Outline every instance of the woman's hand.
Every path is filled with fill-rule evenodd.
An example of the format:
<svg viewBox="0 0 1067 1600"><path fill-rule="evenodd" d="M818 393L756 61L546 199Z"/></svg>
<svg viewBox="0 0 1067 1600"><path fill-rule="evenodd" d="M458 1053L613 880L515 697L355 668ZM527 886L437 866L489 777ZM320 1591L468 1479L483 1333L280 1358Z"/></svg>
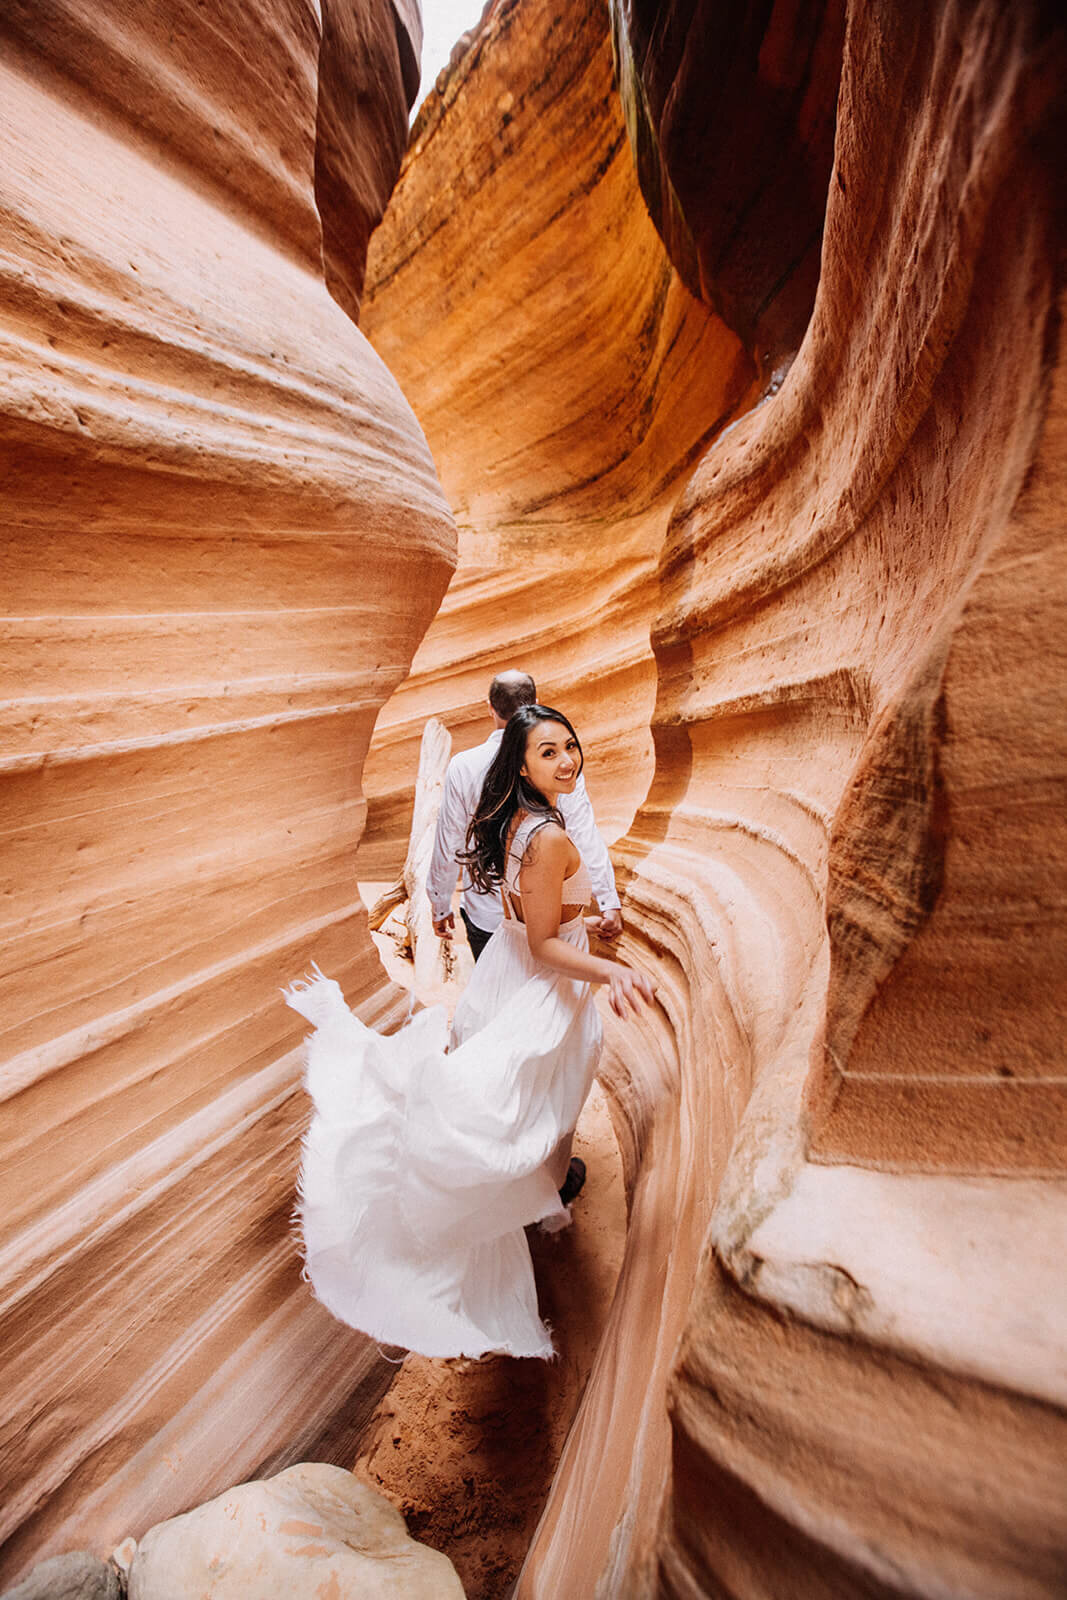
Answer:
<svg viewBox="0 0 1067 1600"><path fill-rule="evenodd" d="M608 981L609 989L609 1005L616 1015L625 1020L629 1011L639 1014L640 1002L650 1004L655 1000L656 986L648 976L641 972L618 964L613 964L614 969Z"/></svg>

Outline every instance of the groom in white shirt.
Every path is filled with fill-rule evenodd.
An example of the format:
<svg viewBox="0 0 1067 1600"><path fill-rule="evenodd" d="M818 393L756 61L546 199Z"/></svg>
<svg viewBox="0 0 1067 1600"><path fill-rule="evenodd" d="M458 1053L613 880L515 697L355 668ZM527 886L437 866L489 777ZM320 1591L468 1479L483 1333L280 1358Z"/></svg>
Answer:
<svg viewBox="0 0 1067 1600"><path fill-rule="evenodd" d="M486 774L498 750L506 722L519 706L536 703L536 687L529 674L507 670L494 678L487 695L494 728L483 744L454 756L447 769L427 883L435 932L441 939L453 938L454 920L450 906L459 870L456 855L464 847L467 829L478 802ZM622 927L620 904L608 851L596 826L583 778L579 777L573 794L558 797L568 832L587 866L600 913L600 934L608 938L618 937ZM504 915L498 893L484 894L475 891L465 877L460 911L476 961Z"/></svg>

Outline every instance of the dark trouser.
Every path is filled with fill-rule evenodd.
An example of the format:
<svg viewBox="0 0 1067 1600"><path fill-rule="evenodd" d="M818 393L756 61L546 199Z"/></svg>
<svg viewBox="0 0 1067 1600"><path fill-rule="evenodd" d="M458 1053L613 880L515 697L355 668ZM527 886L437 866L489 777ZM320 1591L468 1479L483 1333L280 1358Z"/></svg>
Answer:
<svg viewBox="0 0 1067 1600"><path fill-rule="evenodd" d="M460 914L465 926L470 947L476 962L492 936L492 932L483 930L472 922L465 910L461 906Z"/></svg>

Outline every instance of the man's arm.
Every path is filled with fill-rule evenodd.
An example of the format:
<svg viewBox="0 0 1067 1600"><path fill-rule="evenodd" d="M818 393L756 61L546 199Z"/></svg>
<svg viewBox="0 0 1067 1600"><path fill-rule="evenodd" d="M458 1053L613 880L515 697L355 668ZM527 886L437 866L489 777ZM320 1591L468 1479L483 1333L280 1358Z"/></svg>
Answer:
<svg viewBox="0 0 1067 1600"><path fill-rule="evenodd" d="M579 777L573 795L561 797L561 804L568 832L579 850L587 867L600 912L608 925L603 931L610 936L620 932L622 925L619 900L613 869L607 848L597 827L583 778Z"/></svg>
<svg viewBox="0 0 1067 1600"><path fill-rule="evenodd" d="M447 769L437 821L434 844L426 882L436 933L446 937L445 926L452 927L451 903L459 873L456 855L465 843L468 820L454 761L450 762Z"/></svg>

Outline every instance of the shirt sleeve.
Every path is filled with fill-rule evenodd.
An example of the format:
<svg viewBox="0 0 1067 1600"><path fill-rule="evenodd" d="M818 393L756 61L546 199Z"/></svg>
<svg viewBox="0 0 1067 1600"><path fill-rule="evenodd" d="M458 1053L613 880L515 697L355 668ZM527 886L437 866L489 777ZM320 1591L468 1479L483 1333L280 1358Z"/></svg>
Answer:
<svg viewBox="0 0 1067 1600"><path fill-rule="evenodd" d="M573 794L566 798L564 815L568 831L581 854L588 869L593 890L601 913L621 907L613 870L607 847L596 825L591 803L585 787L584 779L580 775Z"/></svg>
<svg viewBox="0 0 1067 1600"><path fill-rule="evenodd" d="M455 857L465 842L468 820L454 763L450 763L447 769L438 815L433 849L426 884L434 918L439 920L450 912L452 897L459 874L459 865Z"/></svg>

